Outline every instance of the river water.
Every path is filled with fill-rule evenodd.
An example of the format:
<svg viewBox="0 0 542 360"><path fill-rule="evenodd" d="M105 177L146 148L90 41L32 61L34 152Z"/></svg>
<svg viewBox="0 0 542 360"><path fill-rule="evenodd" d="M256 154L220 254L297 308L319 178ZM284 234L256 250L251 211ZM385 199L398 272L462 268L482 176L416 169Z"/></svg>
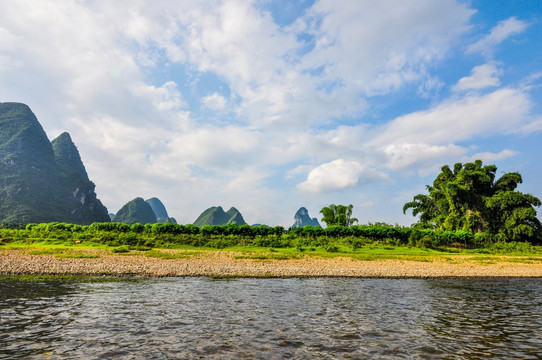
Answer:
<svg viewBox="0 0 542 360"><path fill-rule="evenodd" d="M289 359L397 359L478 359L483 358L520 359L542 359L542 279L450 279L446 280L422 279L357 279L335 278L294 279L251 279L164 278L134 281L74 282L49 281L35 282L0 280L0 359Z"/></svg>

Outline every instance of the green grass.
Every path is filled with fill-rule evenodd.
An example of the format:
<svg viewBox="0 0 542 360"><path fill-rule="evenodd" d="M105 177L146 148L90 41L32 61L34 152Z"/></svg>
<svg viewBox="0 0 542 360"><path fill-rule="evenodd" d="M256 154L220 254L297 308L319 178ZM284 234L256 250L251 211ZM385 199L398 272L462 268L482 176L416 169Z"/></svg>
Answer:
<svg viewBox="0 0 542 360"><path fill-rule="evenodd" d="M434 257L439 256L448 255L448 253L435 250L405 247L399 246L395 247L387 245L369 246L364 247L353 250L349 247L338 244L336 252L329 252L326 248L320 247L292 248L265 248L241 246L230 247L219 251L234 252L238 252L242 255L234 255L235 259L274 260L294 259L304 257L319 257L323 258L348 257L358 260L364 260L368 261L373 260L398 259L417 261L432 261Z"/></svg>
<svg viewBox="0 0 542 360"><path fill-rule="evenodd" d="M130 248L129 247L124 245L125 246L121 246L111 249L112 254L113 253L120 254L125 254L130 252Z"/></svg>
<svg viewBox="0 0 542 360"><path fill-rule="evenodd" d="M479 249L471 250L452 248L431 249L403 246L395 246L384 243L371 243L356 249L338 242L332 242L325 247L316 247L310 246L283 248L275 248L248 246L233 246L222 249L218 249L207 247L199 247L169 243L162 246L151 249L147 247L125 245L114 247L86 241L76 245L73 240L43 239L27 239L25 240L15 240L4 244L0 248L4 252L10 250L20 250L31 255L54 255L61 258L94 258L100 256L95 254L87 253L83 249L106 249L114 253L133 256L144 256L164 259L187 258L193 256L200 256L212 251L234 252L233 259L275 260L295 259L305 257L319 257L323 258L348 257L356 260L369 261L390 259L429 262L438 260L450 263L459 263L467 261L472 261L482 264L490 264L502 261L530 263L534 264L542 262L542 246L532 247L528 253L513 252L509 253L493 252L489 249Z"/></svg>
<svg viewBox="0 0 542 360"><path fill-rule="evenodd" d="M49 247L45 248L22 248L30 255L53 255L58 258L97 258L100 256L97 254L91 254L83 252L78 249L66 247Z"/></svg>
<svg viewBox="0 0 542 360"><path fill-rule="evenodd" d="M72 241L68 241L55 239L50 240L42 239L34 239L30 241L27 240L15 241L5 244L1 249L12 250L20 250L40 248L61 249L71 249L75 248L86 249L111 249L111 247L104 244L93 243L91 242L87 242L76 244Z"/></svg>
<svg viewBox="0 0 542 360"><path fill-rule="evenodd" d="M171 259L188 258L199 255L202 253L200 252L177 252L173 253L160 251L156 250L152 250L145 253L144 256L148 257L152 257L164 259Z"/></svg>
<svg viewBox="0 0 542 360"><path fill-rule="evenodd" d="M542 256L540 257L521 257L517 258L515 257L507 259L508 262L520 263L531 264L537 264L542 263Z"/></svg>

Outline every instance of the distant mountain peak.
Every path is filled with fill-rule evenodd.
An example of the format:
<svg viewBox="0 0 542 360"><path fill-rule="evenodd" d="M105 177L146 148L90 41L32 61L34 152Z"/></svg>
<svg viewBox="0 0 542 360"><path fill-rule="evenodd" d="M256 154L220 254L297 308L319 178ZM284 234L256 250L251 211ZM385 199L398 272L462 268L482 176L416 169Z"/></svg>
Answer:
<svg viewBox="0 0 542 360"><path fill-rule="evenodd" d="M206 225L225 225L230 223L234 223L240 225L245 225L246 223L243 217L239 211L235 207L231 207L226 213L221 206L215 206L207 209L198 217L193 224L200 227Z"/></svg>
<svg viewBox="0 0 542 360"><path fill-rule="evenodd" d="M84 166L77 148L73 142L69 133L64 132L51 142L56 162L56 163L66 171L71 171L75 172L82 177L83 180L89 181L88 175Z"/></svg>
<svg viewBox="0 0 542 360"><path fill-rule="evenodd" d="M292 225L292 229L293 228L308 226L320 226L319 222L318 222L317 218L310 218L308 211L305 207L301 207L296 213L294 217L294 224Z"/></svg>
<svg viewBox="0 0 542 360"><path fill-rule="evenodd" d="M57 221L84 224L100 221L109 221L107 210L97 198L94 191L95 186L89 179L76 147L68 133L64 133L51 142L49 140L38 120L27 105L19 103L0 103L0 200L0 222L20 223Z"/></svg>
<svg viewBox="0 0 542 360"><path fill-rule="evenodd" d="M137 197L125 204L115 215L112 220L114 222L126 223L131 225L137 223L145 224L150 223L156 223L157 221L156 215L150 205L141 197Z"/></svg>
<svg viewBox="0 0 542 360"><path fill-rule="evenodd" d="M169 217L168 213L164 205L158 198L154 197L151 198L146 200L145 200L151 207L156 216L157 220L157 222L162 223L177 223L175 219L176 218Z"/></svg>

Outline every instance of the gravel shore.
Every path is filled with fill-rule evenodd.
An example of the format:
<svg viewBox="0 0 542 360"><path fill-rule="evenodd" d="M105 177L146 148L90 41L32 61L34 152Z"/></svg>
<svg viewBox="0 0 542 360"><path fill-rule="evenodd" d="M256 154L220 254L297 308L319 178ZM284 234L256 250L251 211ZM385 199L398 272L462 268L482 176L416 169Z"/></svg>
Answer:
<svg viewBox="0 0 542 360"><path fill-rule="evenodd" d="M394 260L376 260L366 261L343 257L323 258L308 256L294 259L264 260L242 258L241 253L217 251L204 251L200 253L186 252L187 257L181 258L167 259L137 255L112 254L109 250L85 249L77 252L97 256L93 258L65 258L54 255L32 255L28 250L0 250L0 274L80 275L156 276L205 276L282 277L387 277L410 278L445 277L542 277L542 262L525 260L518 262L511 258L501 258L497 261L492 260L486 261L474 260L470 256L438 257L431 258L426 261ZM183 251L167 251L173 254L181 255Z"/></svg>

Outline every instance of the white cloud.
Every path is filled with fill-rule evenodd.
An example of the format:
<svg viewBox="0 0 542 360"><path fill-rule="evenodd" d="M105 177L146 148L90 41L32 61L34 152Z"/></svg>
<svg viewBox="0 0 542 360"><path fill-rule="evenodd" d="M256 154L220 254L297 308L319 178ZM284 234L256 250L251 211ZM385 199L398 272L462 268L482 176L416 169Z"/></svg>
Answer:
<svg viewBox="0 0 542 360"><path fill-rule="evenodd" d="M188 132L181 134L177 134L168 145L168 157L175 159L183 159L183 161L202 167L215 170L220 170L226 173L232 171L237 172L244 167L258 162L259 157L265 150L266 142L262 133L252 130L240 127L230 126L225 128L221 127L210 127L194 128Z"/></svg>
<svg viewBox="0 0 542 360"><path fill-rule="evenodd" d="M482 152L474 154L468 157L462 159L463 162L471 162L479 159L486 163L490 162L494 162L498 160L501 160L518 155L518 152L509 149L505 149L497 153L489 152Z"/></svg>
<svg viewBox="0 0 542 360"><path fill-rule="evenodd" d="M306 181L297 185L300 190L312 192L325 192L339 190L379 181L383 181L388 179L387 175L374 169L372 169L356 161L340 159L337 159L314 168L308 175Z"/></svg>
<svg viewBox="0 0 542 360"><path fill-rule="evenodd" d="M485 95L468 95L461 99L451 99L440 104L429 110L411 113L397 118L385 125L380 134L371 143L376 146L381 147L391 144L404 144L419 143L421 138L425 144L439 145L471 139L476 136L487 137L497 134L509 134L515 132L517 127L529 121L529 114L532 104L527 94L513 88L503 88Z"/></svg>
<svg viewBox="0 0 542 360"><path fill-rule="evenodd" d="M7 51L12 51L16 50L21 39L20 39L7 29L3 27L0 26L0 51L6 52Z"/></svg>
<svg viewBox="0 0 542 360"><path fill-rule="evenodd" d="M227 104L227 99L221 95L215 92L215 93L206 96L201 99L201 103L206 107L213 110L221 110L225 108Z"/></svg>
<svg viewBox="0 0 542 360"><path fill-rule="evenodd" d="M478 41L467 48L467 53L472 53L479 52L485 55L491 54L495 46L498 45L511 36L522 33L527 27L527 23L523 21L519 20L515 17L511 17L500 22L490 30L490 33L482 38Z"/></svg>
<svg viewBox="0 0 542 360"><path fill-rule="evenodd" d="M385 146L381 150L386 157L387 161L384 165L388 168L394 170L398 170L412 168L417 168L425 166L429 163L435 162L437 159L441 161L446 158L457 158L468 151L464 148L453 144L445 145L431 145L423 143L404 143L402 144L392 144Z"/></svg>
<svg viewBox="0 0 542 360"><path fill-rule="evenodd" d="M0 72L8 71L12 71L23 66L22 62L10 57L6 56L0 55Z"/></svg>
<svg viewBox="0 0 542 360"><path fill-rule="evenodd" d="M340 7L334 0L324 0L316 3L310 11L304 25L308 32L315 35L316 46L303 60L304 66L310 69L324 68L322 77L324 81L340 81L347 86L352 86L367 94L388 92L399 87L405 83L420 79L425 66L442 57L455 39L469 29L468 20L474 11L453 1L421 1L402 3L391 1L359 1L344 3Z"/></svg>
<svg viewBox="0 0 542 360"><path fill-rule="evenodd" d="M285 197L284 204L311 202L319 206L342 195L335 191L386 180L385 171L416 173L449 159L471 156L467 141L496 134L525 133L542 129L542 120L530 113L532 104L527 94L532 84L519 89L501 88L483 96L475 92L458 92L440 104L433 96L444 85L435 68L461 40L462 35L472 29L470 18L475 11L462 2L449 0L398 3L394 1L317 1L290 27L280 27L268 13L259 9L260 1L231 1L201 2L177 0L150 2L19 0L0 4L0 99L27 102L49 134L69 130L104 203L114 210L135 196L159 196L181 222L191 222L207 206L221 204L270 218L271 209L281 212L278 198ZM372 96L391 95L408 87L435 104L428 109L405 114L388 121L378 116L381 104ZM475 68L470 75L457 83L456 90L481 89L499 85L497 65L491 63ZM494 29L485 44L496 44L522 29L512 21ZM505 151L490 154L480 149L480 157L513 156ZM199 112L203 108L217 111L218 122ZM297 179L305 173L308 178L294 189L291 179ZM207 86L207 78L217 79L218 87ZM275 184L277 178L293 188Z"/></svg>
<svg viewBox="0 0 542 360"><path fill-rule="evenodd" d="M168 9L159 5L136 5L118 25L129 36L148 49L148 44L165 51L169 61L185 64L201 72L212 72L225 81L239 104L235 110L252 125L265 128L288 130L321 124L346 116L359 116L366 108L365 96L392 91L409 82L424 81L427 86L435 87L439 82L426 80L425 68L441 58L459 36L469 29L468 19L475 12L464 5L449 0L441 2L423 1L401 5L394 2L381 2L363 1L338 4L332 1L319 1L293 26L284 29L275 24L268 13L260 11L253 3L244 1L226 1L209 4L189 2L177 7ZM299 38L305 35L312 37L316 46L312 47Z"/></svg>
<svg viewBox="0 0 542 360"><path fill-rule="evenodd" d="M367 107L365 95L392 91L405 83L420 80L433 88L435 81L427 82L424 68L444 54L456 37L468 30L468 20L474 11L451 0L436 5L430 1L407 5L356 2L340 5L327 1L317 2L297 26L282 28L275 24L269 14L258 9L254 3L242 1L226 1L209 4L193 2L125 3L99 1L88 4L73 2L52 5L46 1L35 3L22 1L6 8L1 23L7 23L5 32L21 34L25 70L41 71L45 66L52 75L42 82L59 86L66 101L80 112L98 108L130 123L141 118L157 118L157 112L182 106L183 97L168 89L144 82L146 67L172 62L180 64L197 73L211 72L224 81L237 101L233 105L214 92L202 99L203 106L219 110L228 106L252 126L284 131L315 126L345 117L360 115ZM298 37L308 33L318 45L303 54L307 45ZM312 74L318 67L323 69L322 74ZM121 115L119 109L134 109ZM30 20L35 26L25 26Z"/></svg>
<svg viewBox="0 0 542 360"><path fill-rule="evenodd" d="M531 121L527 123L522 126L518 127L514 133L523 135L527 135L541 132L542 130L542 117L536 117L531 120Z"/></svg>
<svg viewBox="0 0 542 360"><path fill-rule="evenodd" d="M498 77L501 73L494 63L489 63L483 65L477 66L472 69L470 76L461 78L458 82L451 90L457 91L461 91L474 89L475 90L490 87L500 86L500 81Z"/></svg>
<svg viewBox="0 0 542 360"><path fill-rule="evenodd" d="M328 162L330 157L341 158L356 158L367 166L377 169L387 169L400 172L418 173L422 176L431 172L441 164L472 156L472 150L466 143L474 139L486 139L496 135L524 134L541 129L541 122L531 116L532 101L527 94L517 89L503 88L487 94L467 94L460 97L454 96L427 110L414 112L400 116L386 123L369 126L365 124L349 126L343 126L313 135L306 139L298 136L302 148L310 149L310 158ZM508 151L503 151L496 155L492 153L480 153L488 161L503 159L514 155ZM290 178L300 173L308 165L302 164L290 173ZM302 159L300 152L294 152L295 156Z"/></svg>
<svg viewBox="0 0 542 360"><path fill-rule="evenodd" d="M132 92L139 97L144 98L152 103L155 109L160 112L164 112L173 110L177 110L185 104L182 101L180 92L178 91L177 84L173 81L168 81L160 87L156 87L152 85L147 85L142 83L134 86Z"/></svg>

